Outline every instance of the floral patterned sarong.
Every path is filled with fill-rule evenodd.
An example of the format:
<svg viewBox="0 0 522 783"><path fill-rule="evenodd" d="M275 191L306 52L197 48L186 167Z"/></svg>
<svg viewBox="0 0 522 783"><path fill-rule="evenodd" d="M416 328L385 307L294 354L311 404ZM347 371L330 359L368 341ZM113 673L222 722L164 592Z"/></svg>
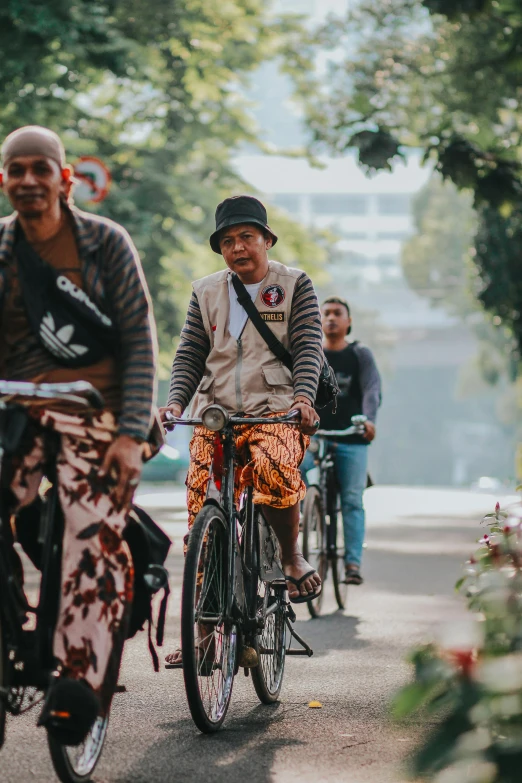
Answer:
<svg viewBox="0 0 522 783"><path fill-rule="evenodd" d="M64 516L64 529L62 571L62 588L58 620L54 640L54 651L69 677L85 679L95 690L101 689L113 648L123 646L125 609L131 604L133 593L133 568L129 550L122 538L128 508L118 508L112 495L114 479L106 476L100 479L98 473L106 451L115 438L116 426L114 415L110 412L76 415L36 409L32 414L28 437L24 441L22 453L13 460L14 472L10 484L19 508L30 504L36 498L43 474L45 431L50 428L60 434L60 449L57 460L57 473L59 496Z"/></svg>

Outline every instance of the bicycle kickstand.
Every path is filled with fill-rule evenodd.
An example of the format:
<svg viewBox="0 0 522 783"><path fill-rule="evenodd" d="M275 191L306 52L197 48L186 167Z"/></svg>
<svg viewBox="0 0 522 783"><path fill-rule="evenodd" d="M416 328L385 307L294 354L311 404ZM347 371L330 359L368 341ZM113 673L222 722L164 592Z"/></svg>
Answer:
<svg viewBox="0 0 522 783"><path fill-rule="evenodd" d="M296 619L295 613L292 607L287 603L285 618L285 622L289 630L291 635L301 647L302 649L286 649L286 655L305 655L309 657L313 657L313 651L311 648L294 629L292 624Z"/></svg>

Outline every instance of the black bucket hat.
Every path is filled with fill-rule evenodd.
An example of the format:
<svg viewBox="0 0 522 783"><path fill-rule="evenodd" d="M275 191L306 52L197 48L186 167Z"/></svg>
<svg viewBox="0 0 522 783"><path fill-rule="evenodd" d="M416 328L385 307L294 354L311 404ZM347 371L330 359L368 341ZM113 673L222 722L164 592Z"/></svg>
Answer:
<svg viewBox="0 0 522 783"><path fill-rule="evenodd" d="M259 225L270 233L273 241L272 244L275 245L278 238L269 227L267 223L267 213L263 204L257 199L251 196L241 195L228 198L219 204L215 212L216 229L210 238L210 246L215 253L221 254L219 243L219 235L222 229L235 225L246 223Z"/></svg>

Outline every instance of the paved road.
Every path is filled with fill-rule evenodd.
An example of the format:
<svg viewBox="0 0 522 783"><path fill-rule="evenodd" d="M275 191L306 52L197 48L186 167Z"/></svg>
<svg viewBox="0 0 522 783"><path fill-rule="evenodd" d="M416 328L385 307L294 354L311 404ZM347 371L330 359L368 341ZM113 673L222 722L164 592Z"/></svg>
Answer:
<svg viewBox="0 0 522 783"><path fill-rule="evenodd" d="M413 644L430 637L439 622L462 611L460 603L452 594L452 586L479 530L476 513L490 509L493 498L463 493L380 488L368 492L369 528L365 567L366 585L351 590L346 612L335 611L329 584L324 617L311 621L300 607L298 630L314 647L315 657L288 659L281 702L269 708L258 704L250 680L239 676L225 727L217 736L201 736L191 722L179 670L153 673L144 633L127 646L121 678L128 692L116 695L106 749L95 776L96 783L242 783L245 779L252 783L403 783L401 762L418 733L417 726L392 726L387 718L389 696L410 676L404 657ZM0 758L1 783L50 782L54 779L42 731L36 729L34 713L9 721L7 741ZM168 643L177 641L182 531L181 511L154 510L174 538L170 567L174 586L170 609ZM310 700L320 700L323 709L309 709Z"/></svg>

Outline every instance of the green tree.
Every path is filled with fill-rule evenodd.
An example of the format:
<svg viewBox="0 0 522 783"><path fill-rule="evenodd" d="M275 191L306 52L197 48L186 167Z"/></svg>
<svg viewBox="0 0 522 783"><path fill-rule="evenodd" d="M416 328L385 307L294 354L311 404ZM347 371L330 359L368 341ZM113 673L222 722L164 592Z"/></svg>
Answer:
<svg viewBox="0 0 522 783"><path fill-rule="evenodd" d="M307 57L317 48L345 51L345 58L332 57L326 75L298 74L298 94L304 104L311 135L311 151L341 154L350 148L358 148L360 164L370 171L389 167L407 146L423 148L437 169L460 188L471 189L478 212L480 237L477 247L476 263L484 285L477 293L486 307L501 317L522 350L522 296L516 260L519 256L518 235L522 198L522 186L520 182L522 115L522 5L514 0L364 0L352 10L342 24L332 19L308 39Z"/></svg>
<svg viewBox="0 0 522 783"><path fill-rule="evenodd" d="M111 194L98 210L123 224L130 232L140 251L155 306L163 367L167 370L186 305L187 279L212 271L217 259L208 246L215 206L224 196L247 190L231 166L231 154L243 144L256 142L256 131L241 92L249 74L265 59L278 54L286 35L295 35L296 25L270 17L262 0L231 0L223 5L206 0L187 0L183 3L135 0L79 0L73 4L63 0L6 0L0 10L0 132L4 135L27 122L47 125L62 134L70 159L84 153L99 156L108 164L114 180ZM321 263L325 251L304 229L286 223L279 250L285 261L312 266Z"/></svg>

